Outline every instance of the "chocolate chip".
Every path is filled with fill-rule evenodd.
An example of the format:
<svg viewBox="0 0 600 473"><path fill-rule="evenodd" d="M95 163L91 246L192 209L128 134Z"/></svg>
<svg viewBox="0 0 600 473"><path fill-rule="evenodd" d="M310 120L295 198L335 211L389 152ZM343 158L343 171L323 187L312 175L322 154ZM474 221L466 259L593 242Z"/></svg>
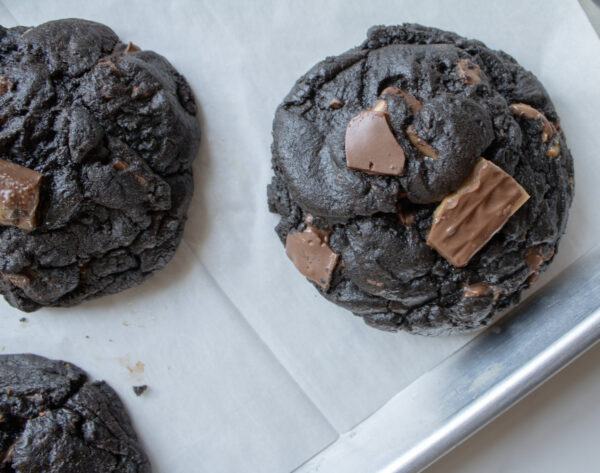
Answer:
<svg viewBox="0 0 600 473"><path fill-rule="evenodd" d="M332 109L339 109L343 107L344 106L344 102L340 99L338 97L334 97L330 100L329 107Z"/></svg>
<svg viewBox="0 0 600 473"><path fill-rule="evenodd" d="M471 174L456 191L446 196L434 211L434 219L426 242L455 267L464 267L470 260L529 198L528 194L515 179L489 160L482 158L475 165Z"/></svg>
<svg viewBox="0 0 600 473"><path fill-rule="evenodd" d="M40 186L43 175L35 171L3 159L0 159L0 225L13 226L26 230L31 230L36 227L35 215L39 201L39 196Z"/></svg>
<svg viewBox="0 0 600 473"><path fill-rule="evenodd" d="M556 132L555 128L545 116L544 114L529 105L522 103L514 103L509 105L510 110L517 116L531 119L540 120L542 132L541 135L541 139L542 143L546 143Z"/></svg>
<svg viewBox="0 0 600 473"><path fill-rule="evenodd" d="M469 85L481 82L481 70L478 65L474 63L469 59L463 59L458 61L456 65L457 66L459 78L465 83Z"/></svg>
<svg viewBox="0 0 600 473"><path fill-rule="evenodd" d="M413 125L412 124L407 127L406 133L411 143L425 156L430 157L436 159L438 155L437 151L429 144L424 140L417 135Z"/></svg>
<svg viewBox="0 0 600 473"><path fill-rule="evenodd" d="M351 120L346 128L345 143L346 160L348 168L359 170L370 174L401 175L404 169L405 161L404 151L394 136L389 125L386 112L370 110L362 112Z"/></svg>
<svg viewBox="0 0 600 473"><path fill-rule="evenodd" d="M286 253L290 259L301 273L309 279L320 285L323 289L327 290L329 286L332 273L338 261L339 255L333 252L328 244L328 237L330 232L311 225L307 225L307 229L302 232L288 234L286 240Z"/></svg>

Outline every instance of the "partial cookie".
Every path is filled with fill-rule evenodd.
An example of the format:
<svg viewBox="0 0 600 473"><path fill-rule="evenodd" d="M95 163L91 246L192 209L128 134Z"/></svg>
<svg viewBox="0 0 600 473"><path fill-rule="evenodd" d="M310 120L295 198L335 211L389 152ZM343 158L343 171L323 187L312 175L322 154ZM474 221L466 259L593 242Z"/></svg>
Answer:
<svg viewBox="0 0 600 473"><path fill-rule="evenodd" d="M103 25L83 20L71 19L49 22L33 28L18 27L0 30L0 291L11 305L29 312L43 306L71 306L89 298L115 293L138 284L171 259L180 241L193 188L191 165L199 144L200 134L193 95L186 81L162 56L129 43L122 43L111 29Z"/></svg>
<svg viewBox="0 0 600 473"><path fill-rule="evenodd" d="M272 163L275 175L268 189L269 209L282 216L276 230L296 266L326 298L363 317L368 324L384 330L404 330L425 334L458 333L487 325L495 315L519 301L520 295L551 262L565 228L574 188L572 160L554 107L540 82L503 52L490 50L483 43L433 28L408 25L370 28L365 43L339 56L325 59L300 78L277 110L273 125Z"/></svg>
<svg viewBox="0 0 600 473"><path fill-rule="evenodd" d="M116 393L104 382L90 382L82 370L66 362L51 360L31 354L0 355L0 473L80 473L84 472L151 473L150 464L138 441L128 416Z"/></svg>

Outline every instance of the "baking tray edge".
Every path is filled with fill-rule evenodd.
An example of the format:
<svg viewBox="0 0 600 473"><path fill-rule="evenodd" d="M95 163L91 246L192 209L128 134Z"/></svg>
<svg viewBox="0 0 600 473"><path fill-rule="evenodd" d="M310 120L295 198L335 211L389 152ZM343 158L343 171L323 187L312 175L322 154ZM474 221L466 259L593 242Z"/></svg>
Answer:
<svg viewBox="0 0 600 473"><path fill-rule="evenodd" d="M375 413L295 470L300 473L350 473L359 472L404 473L421 471L484 426L600 340L600 247L595 247L505 317L399 393Z"/></svg>

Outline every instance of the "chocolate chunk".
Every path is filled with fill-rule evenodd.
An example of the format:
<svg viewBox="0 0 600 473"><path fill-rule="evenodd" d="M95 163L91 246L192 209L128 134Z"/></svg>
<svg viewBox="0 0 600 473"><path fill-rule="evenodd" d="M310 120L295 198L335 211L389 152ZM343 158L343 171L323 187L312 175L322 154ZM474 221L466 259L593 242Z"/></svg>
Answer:
<svg viewBox="0 0 600 473"><path fill-rule="evenodd" d="M288 234L286 240L286 253L290 259L301 273L309 279L320 285L323 289L327 290L330 282L332 273L340 256L333 252L328 244L328 236L330 232L311 225L307 225L307 229L302 232Z"/></svg>
<svg viewBox="0 0 600 473"><path fill-rule="evenodd" d="M331 109L339 109L343 107L344 103L342 100L337 97L333 97L330 101L329 106Z"/></svg>
<svg viewBox="0 0 600 473"><path fill-rule="evenodd" d="M389 86L384 89L380 94L382 97L386 95L391 95L398 96L402 97L404 101L408 104L413 114L416 114L422 107L422 103L417 99L411 95L405 90L394 86Z"/></svg>
<svg viewBox="0 0 600 473"><path fill-rule="evenodd" d="M492 288L486 283L480 282L482 283L477 283L463 286L463 292L462 296L465 298L474 297L480 297L485 295L489 295L492 291Z"/></svg>
<svg viewBox="0 0 600 473"><path fill-rule="evenodd" d="M127 162L120 158L117 158L113 163L113 168L118 171L127 170L130 166Z"/></svg>
<svg viewBox="0 0 600 473"><path fill-rule="evenodd" d="M10 82L6 76L0 76L0 96L6 94L10 89L11 91L13 86L12 82Z"/></svg>
<svg viewBox="0 0 600 473"><path fill-rule="evenodd" d="M110 67L118 76L122 76L122 72L121 71L112 61L108 60L104 60L99 62L98 61L98 65L106 65Z"/></svg>
<svg viewBox="0 0 600 473"><path fill-rule="evenodd" d="M550 157L557 157L560 153L561 152L560 141L556 138L552 143L547 150L545 154Z"/></svg>
<svg viewBox="0 0 600 473"><path fill-rule="evenodd" d="M133 52L139 51L142 49L130 41L126 47L123 52L123 54L127 54Z"/></svg>
<svg viewBox="0 0 600 473"><path fill-rule="evenodd" d="M463 183L458 190L446 196L434 211L434 219L426 242L455 267L464 267L474 254L478 252L502 227L507 221L529 198L528 193L510 175L488 160L481 158L474 167L471 174Z"/></svg>
<svg viewBox="0 0 600 473"><path fill-rule="evenodd" d="M14 286L22 289L30 283L30 278L27 274L19 273L14 274L12 273L0 273L0 279L10 282Z"/></svg>
<svg viewBox="0 0 600 473"><path fill-rule="evenodd" d="M514 103L509 105L510 110L516 115L520 117L522 116L529 119L540 120L542 130L541 139L542 143L547 142L554 135L556 131L554 127L546 117L541 112L527 104L521 103Z"/></svg>
<svg viewBox="0 0 600 473"><path fill-rule="evenodd" d="M468 59L463 59L458 61L456 65L458 70L458 74L461 80L465 83L469 85L481 82L481 70L478 65L474 63Z"/></svg>
<svg viewBox="0 0 600 473"><path fill-rule="evenodd" d="M414 209L406 208L400 205L398 205L397 215L399 220L401 224L405 226L409 226L415 223L416 217L416 212Z"/></svg>
<svg viewBox="0 0 600 473"><path fill-rule="evenodd" d="M0 225L15 226L24 230L31 230L36 227L35 219L35 215L39 200L39 194L40 186L43 175L35 171L3 159L0 159Z"/></svg>
<svg viewBox="0 0 600 473"><path fill-rule="evenodd" d="M411 143L425 156L430 157L436 159L438 155L437 151L429 144L424 140L417 135L415 131L414 126L412 124L407 127L406 133Z"/></svg>
<svg viewBox="0 0 600 473"><path fill-rule="evenodd" d="M370 110L362 112L351 120L347 126L345 138L345 149L348 168L359 170L371 174L401 175L404 169L405 155L403 150L391 131L385 111Z"/></svg>
<svg viewBox="0 0 600 473"><path fill-rule="evenodd" d="M532 282L538 277L540 270L540 266L544 263L551 259L555 251L552 246L548 251L544 251L544 247L540 245L528 248L525 257L525 261L529 269L528 279Z"/></svg>

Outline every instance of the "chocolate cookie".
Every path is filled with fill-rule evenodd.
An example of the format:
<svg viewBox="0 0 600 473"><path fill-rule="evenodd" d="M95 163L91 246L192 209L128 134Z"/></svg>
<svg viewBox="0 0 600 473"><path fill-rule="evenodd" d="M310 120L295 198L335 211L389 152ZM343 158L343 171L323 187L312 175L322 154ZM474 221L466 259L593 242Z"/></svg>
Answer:
<svg viewBox="0 0 600 473"><path fill-rule="evenodd" d="M162 57L151 51L144 51L132 43L123 44L111 29L98 23L75 19L49 22L34 28L18 27L7 29L0 27L0 291L11 305L29 312L43 306L71 306L89 298L114 293L138 284L169 261L179 244L193 188L191 163L197 151L200 135L193 95L185 79Z"/></svg>
<svg viewBox="0 0 600 473"><path fill-rule="evenodd" d="M276 112L273 127L272 163L275 175L267 190L270 210L282 216L276 230L294 264L326 298L363 317L368 324L384 330L406 330L427 335L466 331L487 325L495 314L518 302L520 295L551 262L564 229L573 195L573 163L553 105L540 82L504 52L489 50L482 42L465 39L453 33L411 24L371 28L363 45L320 62L299 79Z"/></svg>
<svg viewBox="0 0 600 473"><path fill-rule="evenodd" d="M127 414L115 392L104 382L90 382L82 370L63 361L56 361L29 354L0 355L0 473L69 473L96 472L149 473L151 469L149 462L138 441Z"/></svg>

